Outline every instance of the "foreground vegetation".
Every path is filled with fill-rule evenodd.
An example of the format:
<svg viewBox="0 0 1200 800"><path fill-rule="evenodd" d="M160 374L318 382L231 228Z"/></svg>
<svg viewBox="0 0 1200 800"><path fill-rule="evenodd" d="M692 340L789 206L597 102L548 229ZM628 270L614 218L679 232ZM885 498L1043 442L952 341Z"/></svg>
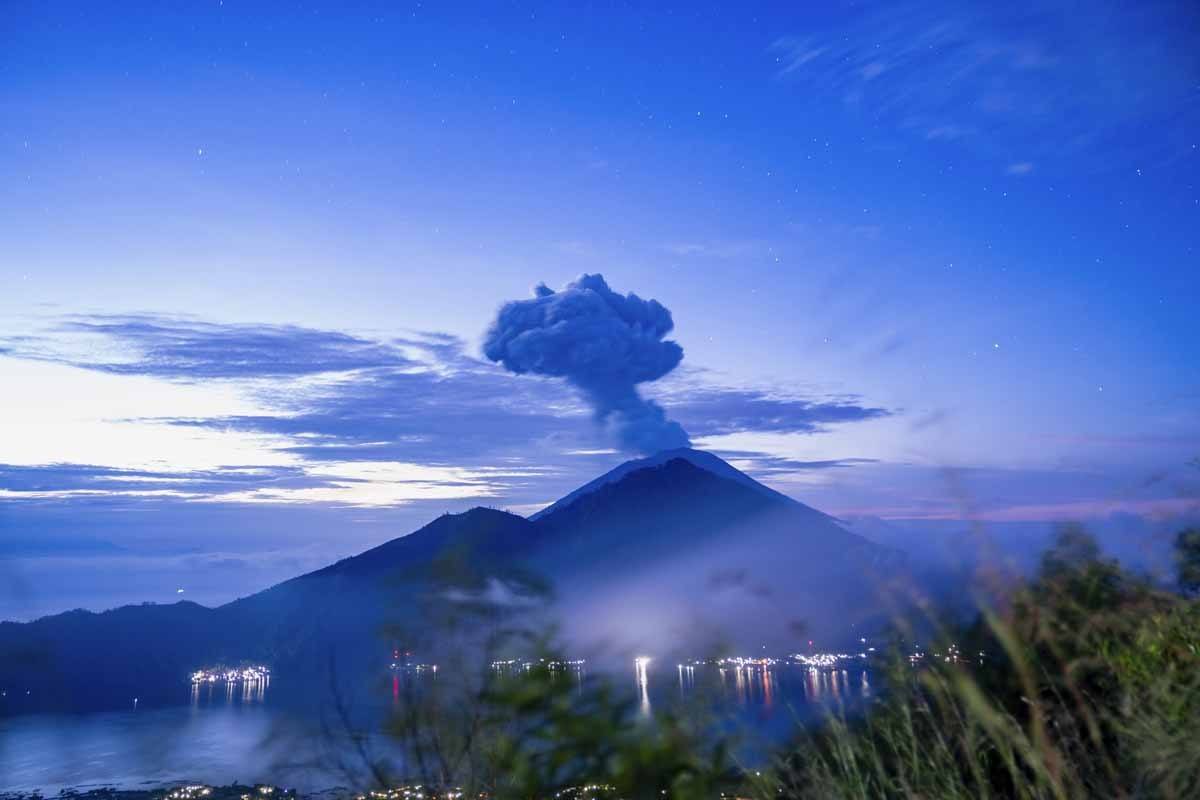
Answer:
<svg viewBox="0 0 1200 800"><path fill-rule="evenodd" d="M1017 591L1003 611L988 613L958 637L963 653L983 657L965 668L944 662L913 671L898 663L889 670L889 695L859 721L834 720L781 759L771 791L788 797L1033 798L1186 798L1200 796L1200 604L1195 599L1200 532L1186 532L1179 537L1180 592L1167 591L1099 556L1092 541L1079 531L1066 531L1045 558L1037 578Z"/></svg>

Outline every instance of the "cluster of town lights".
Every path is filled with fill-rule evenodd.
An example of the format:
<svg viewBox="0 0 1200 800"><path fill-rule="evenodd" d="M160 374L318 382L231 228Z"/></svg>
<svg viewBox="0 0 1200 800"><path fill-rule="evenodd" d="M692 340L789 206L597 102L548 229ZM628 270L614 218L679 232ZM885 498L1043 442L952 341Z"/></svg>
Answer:
<svg viewBox="0 0 1200 800"><path fill-rule="evenodd" d="M236 668L217 667L197 670L191 674L191 682L195 684L202 684L225 683L229 684L244 683L259 683L268 681L270 677L270 671L268 667L260 665L254 665Z"/></svg>
<svg viewBox="0 0 1200 800"><path fill-rule="evenodd" d="M376 790L363 795L356 795L354 800L460 800L466 796L465 792L460 789L455 788L440 790L428 789L422 785L403 786L384 790ZM480 799L486 796L480 793Z"/></svg>
<svg viewBox="0 0 1200 800"><path fill-rule="evenodd" d="M354 800L463 800L469 796L460 788L437 789L419 784L415 784L380 790L376 790L354 796ZM553 800L594 800L595 798L610 797L616 791L613 786L602 784L589 784L561 789L552 796ZM488 795L481 793L476 796L479 800L486 800ZM516 662L517 666L525 662Z"/></svg>
<svg viewBox="0 0 1200 800"><path fill-rule="evenodd" d="M779 663L777 659L768 657L751 658L743 657L730 657L717 660L716 664L723 667L746 668L767 668L775 666Z"/></svg>
<svg viewBox="0 0 1200 800"><path fill-rule="evenodd" d="M438 788L417 784L409 784L381 790L375 790L351 796L334 794L334 796L351 797L355 800L469 800L489 800L489 795L485 793L470 795L458 787ZM564 788L549 796L548 800L601 800L616 797L616 788L612 785L596 783ZM172 789L162 796L161 800L202 800L213 796L214 788L204 785L187 785ZM275 800L276 795L293 800L297 796L293 789L282 790L270 785L257 785L253 791L239 795L241 800ZM722 793L716 796L724 800L735 800L729 795Z"/></svg>
<svg viewBox="0 0 1200 800"><path fill-rule="evenodd" d="M584 659L572 660L557 660L541 658L536 661L529 661L513 659L492 661L491 668L498 671L513 671L520 670L529 671L536 667L554 671L576 669L582 669L586 663Z"/></svg>
<svg viewBox="0 0 1200 800"><path fill-rule="evenodd" d="M276 792L276 788L269 785L261 785L256 788L260 799L263 798L269 797ZM255 800L252 794L241 794L241 800Z"/></svg>
<svg viewBox="0 0 1200 800"><path fill-rule="evenodd" d="M589 784L583 786L575 787L571 787L558 791L554 796L555 800L589 800L598 796L604 796L611 795L615 790L614 786L603 784Z"/></svg>
<svg viewBox="0 0 1200 800"><path fill-rule="evenodd" d="M795 663L814 669L829 669L834 668L847 661L866 658L866 653L853 654L839 653L825 653L803 654L797 653L790 656Z"/></svg>
<svg viewBox="0 0 1200 800"><path fill-rule="evenodd" d="M792 654L786 659L778 659L771 657L728 657L712 660L694 660L677 664L682 669L692 669L697 666L714 665L724 669L770 669L785 663L792 663L813 669L833 669L847 661L867 659L867 652L861 652L857 654L833 653ZM874 648L867 648L873 652Z"/></svg>
<svg viewBox="0 0 1200 800"><path fill-rule="evenodd" d="M201 800L213 796L214 792L212 787L201 784L193 784L173 788L163 795L162 800ZM270 785L258 785L252 793L244 793L240 795L240 800L266 800L274 796L278 792L280 796L285 796L289 798L295 798L295 790L279 790L275 787ZM228 796L226 793L220 796Z"/></svg>

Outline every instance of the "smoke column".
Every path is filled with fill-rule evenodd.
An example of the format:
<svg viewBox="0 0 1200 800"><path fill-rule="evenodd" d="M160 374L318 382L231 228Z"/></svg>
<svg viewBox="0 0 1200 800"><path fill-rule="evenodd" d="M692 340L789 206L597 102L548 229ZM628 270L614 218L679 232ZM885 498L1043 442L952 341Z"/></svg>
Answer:
<svg viewBox="0 0 1200 800"><path fill-rule="evenodd" d="M583 275L557 292L541 284L536 289L534 298L508 302L501 307L484 340L484 355L515 373L561 377L580 390L593 409L596 421L610 431L622 450L643 454L689 446L689 436L679 424L668 419L661 406L641 396L636 385L663 377L681 362L684 350L675 342L663 338L674 328L670 311L655 300L645 300L632 293L622 295L612 290L600 274Z"/></svg>

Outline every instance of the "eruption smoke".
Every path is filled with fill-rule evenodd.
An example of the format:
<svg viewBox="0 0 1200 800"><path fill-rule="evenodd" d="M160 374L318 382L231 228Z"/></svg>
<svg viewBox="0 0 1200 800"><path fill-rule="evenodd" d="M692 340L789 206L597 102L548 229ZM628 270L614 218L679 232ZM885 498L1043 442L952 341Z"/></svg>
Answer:
<svg viewBox="0 0 1200 800"><path fill-rule="evenodd" d="M593 409L596 421L610 431L623 450L646 454L690 445L688 434L679 424L668 419L661 406L640 396L636 385L663 377L680 363L684 352L676 342L662 339L674 328L670 311L655 300L644 300L631 292L625 296L611 290L601 274L584 275L557 292L540 283L533 298L505 303L484 338L484 354L514 373L559 376L580 390Z"/></svg>

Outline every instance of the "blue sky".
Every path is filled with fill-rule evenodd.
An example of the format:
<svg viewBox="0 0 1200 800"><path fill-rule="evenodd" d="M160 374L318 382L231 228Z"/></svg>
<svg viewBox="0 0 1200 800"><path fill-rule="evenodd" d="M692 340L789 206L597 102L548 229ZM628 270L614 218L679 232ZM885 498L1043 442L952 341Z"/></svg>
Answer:
<svg viewBox="0 0 1200 800"><path fill-rule="evenodd" d="M1200 19L1193 3L1011 5L1002 10L958 4L632 4L610 9L496 5L225 2L107 6L49 2L9 4L0 34L0 380L6 399L0 434L0 561L15 589L0 596L0 618L178 595L216 603L410 530L440 512L485 503L527 512L622 460L577 394L560 380L511 375L482 357L480 345L499 305L590 272L670 308L685 359L671 375L640 388L706 446L784 491L832 513L1011 521L1186 513L1195 506L1200 448L1200 341L1196 334L1200 216Z"/></svg>

